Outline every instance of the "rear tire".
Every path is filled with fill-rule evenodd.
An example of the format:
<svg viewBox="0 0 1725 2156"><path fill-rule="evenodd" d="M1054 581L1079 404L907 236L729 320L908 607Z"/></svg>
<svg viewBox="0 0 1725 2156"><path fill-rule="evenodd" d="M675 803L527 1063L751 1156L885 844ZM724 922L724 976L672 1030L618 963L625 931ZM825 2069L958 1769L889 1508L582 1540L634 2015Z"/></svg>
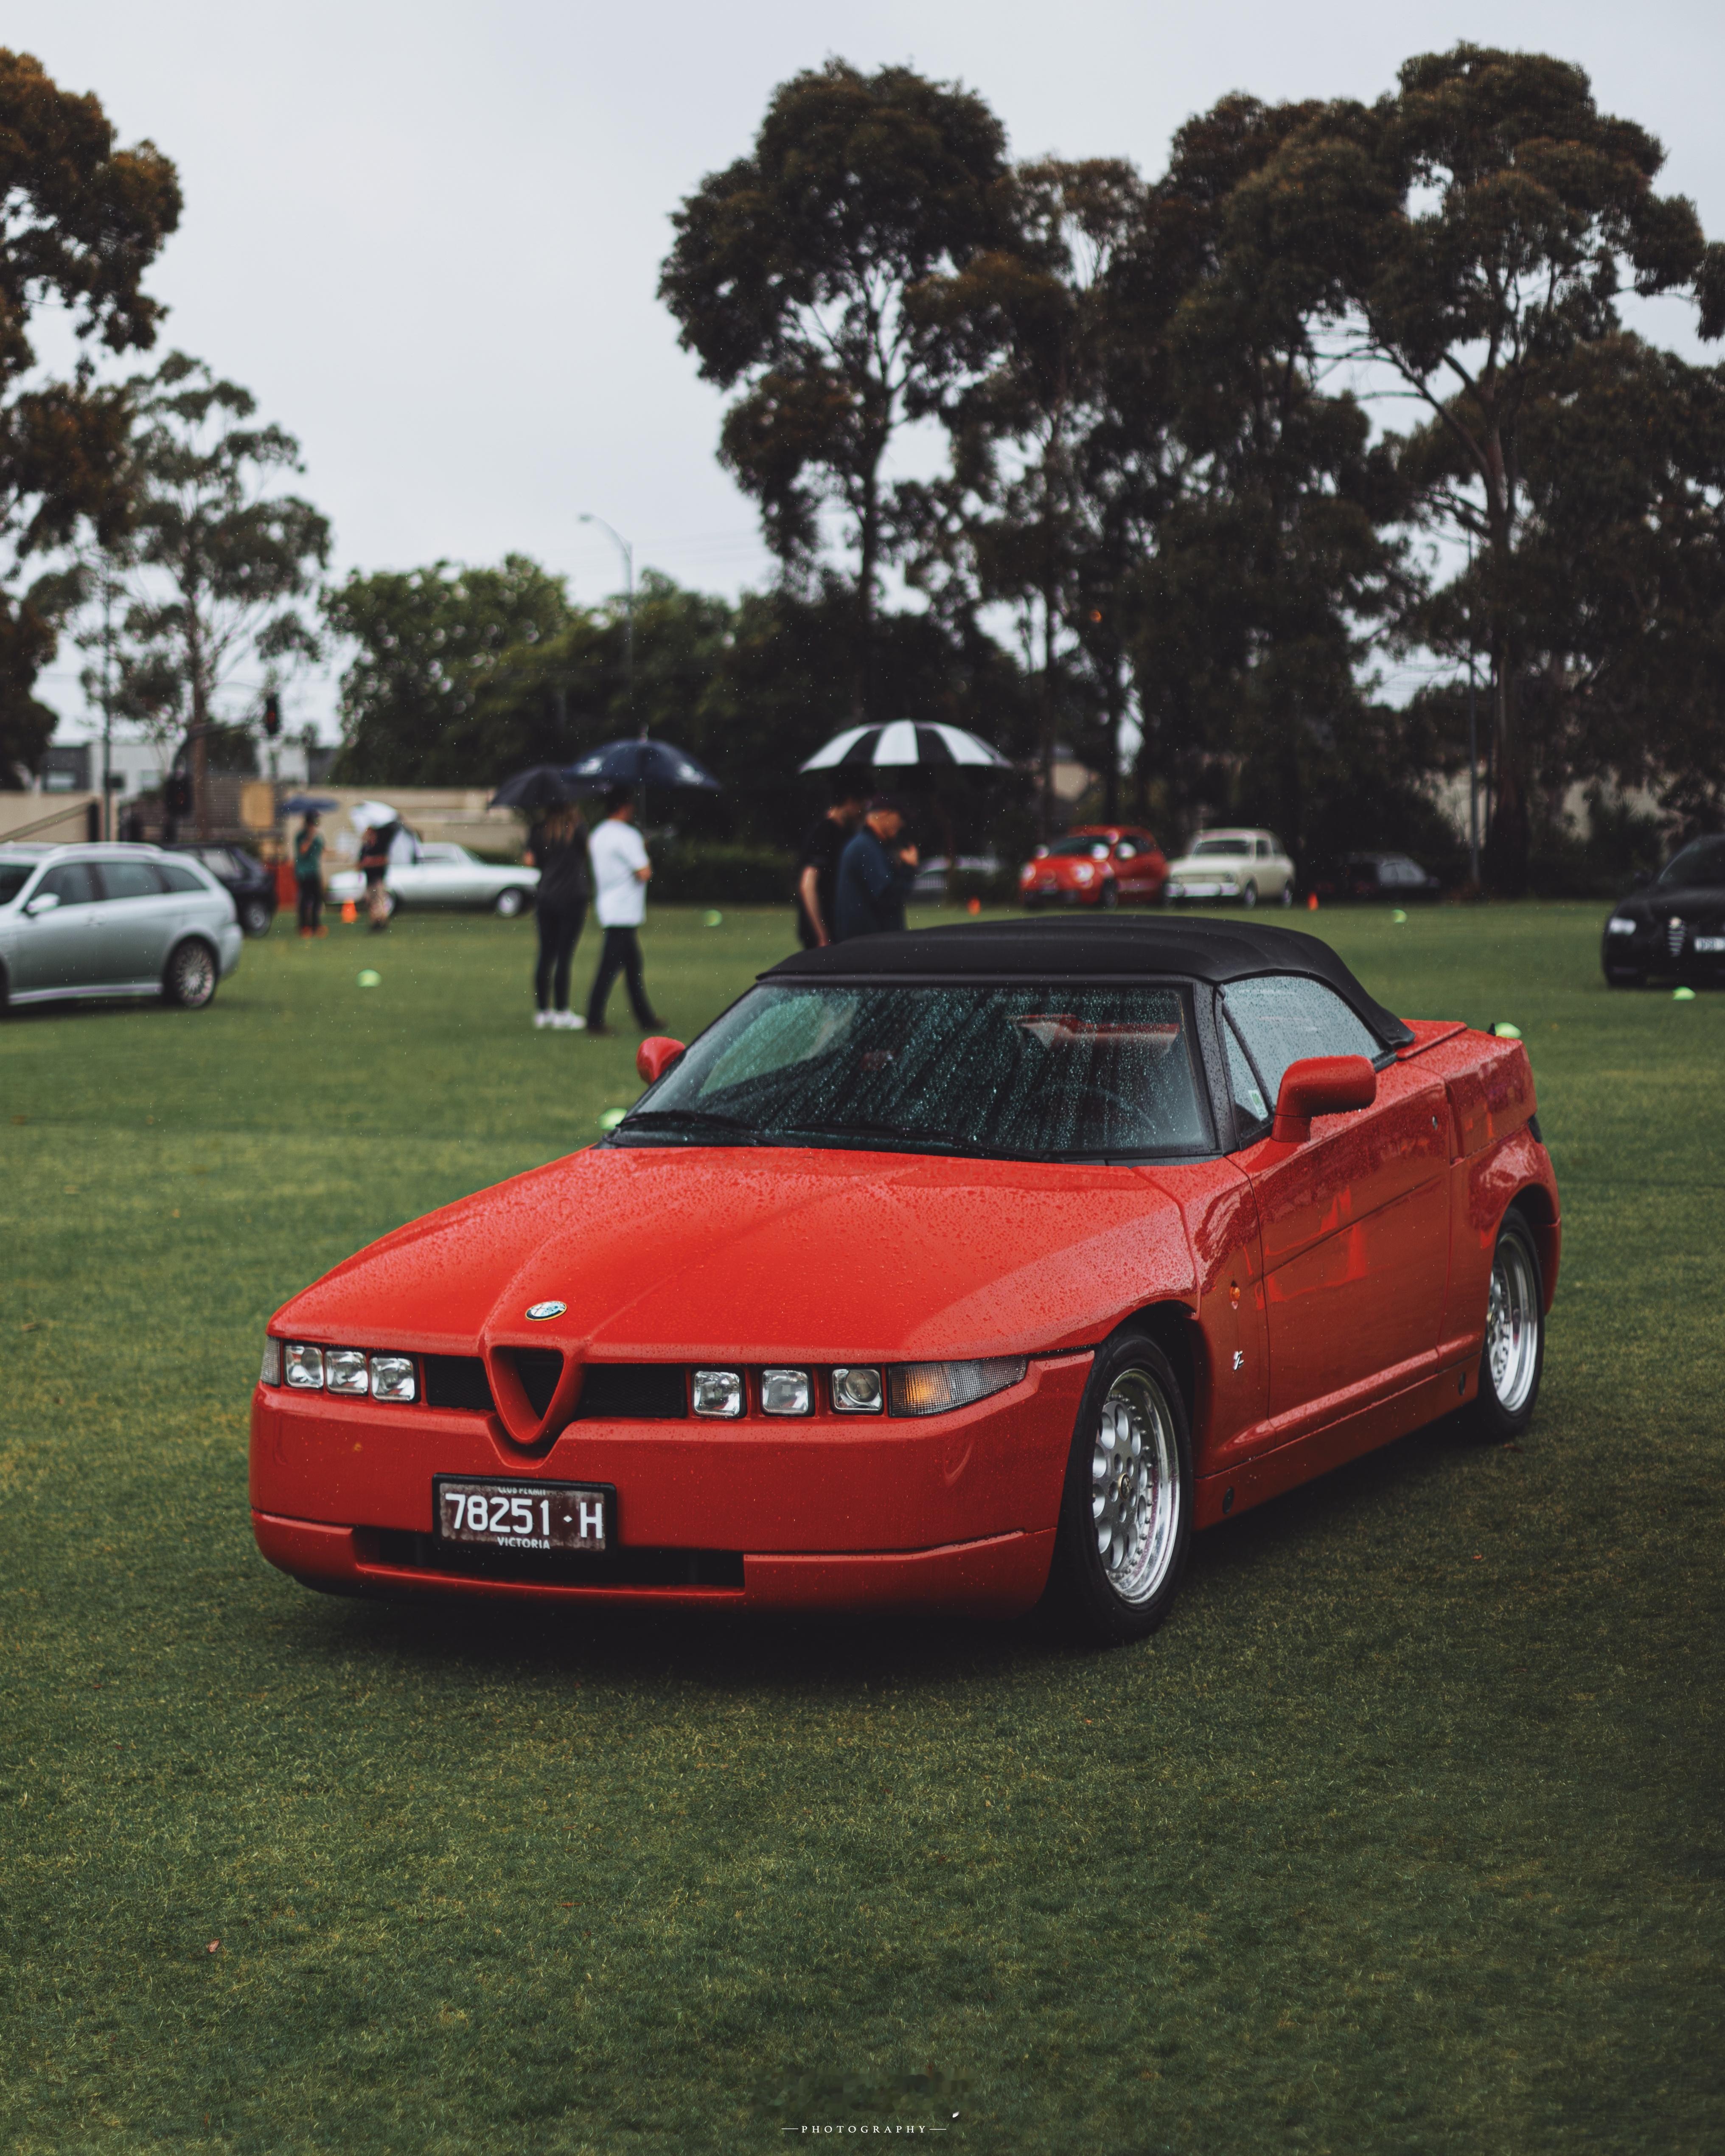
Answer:
<svg viewBox="0 0 1725 2156"><path fill-rule="evenodd" d="M1258 903L1259 895L1255 882L1249 881L1245 884L1241 895L1241 901L1244 906L1248 909L1255 908Z"/></svg>
<svg viewBox="0 0 1725 2156"><path fill-rule="evenodd" d="M1112 880L1103 884L1099 894L1098 903L1100 910L1114 911L1119 905L1119 892L1117 886Z"/></svg>
<svg viewBox="0 0 1725 2156"><path fill-rule="evenodd" d="M1293 906L1295 896L1291 878L1283 885L1279 902L1283 908L1290 908Z"/></svg>
<svg viewBox="0 0 1725 2156"><path fill-rule="evenodd" d="M182 942L171 954L164 972L163 991L167 1002L178 1009L193 1009L205 1008L213 998L220 973L215 952L206 942L196 937Z"/></svg>
<svg viewBox="0 0 1725 2156"><path fill-rule="evenodd" d="M1542 1379L1545 1324L1543 1275L1537 1242L1525 1214L1512 1206L1499 1228L1488 1291L1486 1330L1479 1369L1476 1419L1480 1435L1499 1443L1521 1435L1532 1422Z"/></svg>
<svg viewBox="0 0 1725 2156"><path fill-rule="evenodd" d="M1071 1633L1093 1645L1107 1646L1146 1637L1159 1626L1177 1591L1191 1535L1194 1484L1186 1404L1165 1353L1147 1333L1127 1329L1115 1336L1098 1353L1078 1414L1065 1476L1048 1600Z"/></svg>
<svg viewBox="0 0 1725 2156"><path fill-rule="evenodd" d="M525 896L521 889L512 887L505 890L499 894L495 902L495 911L498 916L506 920L516 918L524 911Z"/></svg>
<svg viewBox="0 0 1725 2156"><path fill-rule="evenodd" d="M245 901L239 910L239 923L245 935L254 939L266 936L270 932L273 919L273 912L263 901L255 899Z"/></svg>

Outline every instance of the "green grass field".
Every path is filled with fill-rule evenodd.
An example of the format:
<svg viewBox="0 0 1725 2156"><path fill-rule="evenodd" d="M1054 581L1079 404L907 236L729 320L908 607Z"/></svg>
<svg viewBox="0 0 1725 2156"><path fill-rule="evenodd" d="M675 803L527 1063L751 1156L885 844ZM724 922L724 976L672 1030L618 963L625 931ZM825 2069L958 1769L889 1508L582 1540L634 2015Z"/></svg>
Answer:
<svg viewBox="0 0 1725 2156"><path fill-rule="evenodd" d="M1594 906L1306 916L1404 1014L1522 1025L1566 1204L1565 1260L1538 1421L1520 1448L1479 1449L1448 1428L1422 1434L1201 1539L1171 1623L1146 1647L1081 1656L1023 1624L706 1621L341 1603L301 1591L254 1554L245 1505L246 1408L267 1313L353 1247L431 1206L583 1144L635 1093L631 1035L603 1043L529 1028L530 925L415 920L302 946L282 923L201 1015L136 1007L18 1014L0 1025L0 2143L11 2151L764 2152L840 2127L946 2128L940 2145L1003 2151L1698 2152L1722 2146L1720 1551L1725 1404L1723 998L1604 991ZM662 911L647 931L649 986L675 1031L695 1029L786 945L783 916Z"/></svg>

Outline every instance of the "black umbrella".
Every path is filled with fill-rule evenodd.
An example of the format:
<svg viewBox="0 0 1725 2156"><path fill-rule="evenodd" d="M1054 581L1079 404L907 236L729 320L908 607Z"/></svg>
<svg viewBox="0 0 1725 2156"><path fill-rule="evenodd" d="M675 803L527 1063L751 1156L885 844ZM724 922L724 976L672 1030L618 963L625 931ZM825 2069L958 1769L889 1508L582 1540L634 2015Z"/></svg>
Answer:
<svg viewBox="0 0 1725 2156"><path fill-rule="evenodd" d="M613 785L657 786L720 791L720 783L684 752L658 741L629 739L607 743L565 768L563 776L584 791Z"/></svg>
<svg viewBox="0 0 1725 2156"><path fill-rule="evenodd" d="M883 782L895 773L912 769L997 771L1010 768L1007 759L973 733L947 723L901 721L853 727L834 737L799 767L803 773L831 769L869 770L880 773Z"/></svg>
<svg viewBox="0 0 1725 2156"><path fill-rule="evenodd" d="M315 794L295 793L283 801L281 813L290 814L324 814L336 809L340 804L334 798Z"/></svg>
<svg viewBox="0 0 1725 2156"><path fill-rule="evenodd" d="M489 805L531 810L560 805L575 799L578 792L559 768L543 763L513 774L500 784Z"/></svg>

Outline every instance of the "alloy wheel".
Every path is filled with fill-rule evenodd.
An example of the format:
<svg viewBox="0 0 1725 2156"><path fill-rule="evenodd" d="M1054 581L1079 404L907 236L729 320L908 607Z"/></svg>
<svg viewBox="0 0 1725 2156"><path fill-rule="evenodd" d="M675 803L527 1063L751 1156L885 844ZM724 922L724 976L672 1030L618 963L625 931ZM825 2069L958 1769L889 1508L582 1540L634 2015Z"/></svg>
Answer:
<svg viewBox="0 0 1725 2156"><path fill-rule="evenodd" d="M1491 1276L1486 1337L1486 1368L1496 1400L1506 1415L1517 1415L1527 1402L1537 1378L1541 1318L1538 1283L1525 1246L1517 1236L1505 1235L1499 1239Z"/></svg>
<svg viewBox="0 0 1725 2156"><path fill-rule="evenodd" d="M1091 1471L1091 1513L1101 1567L1111 1589L1127 1603L1142 1604L1153 1598L1168 1574L1178 1543L1180 1458L1173 1416L1158 1382L1147 1370L1131 1367L1117 1376L1102 1404L1093 1448Z"/></svg>

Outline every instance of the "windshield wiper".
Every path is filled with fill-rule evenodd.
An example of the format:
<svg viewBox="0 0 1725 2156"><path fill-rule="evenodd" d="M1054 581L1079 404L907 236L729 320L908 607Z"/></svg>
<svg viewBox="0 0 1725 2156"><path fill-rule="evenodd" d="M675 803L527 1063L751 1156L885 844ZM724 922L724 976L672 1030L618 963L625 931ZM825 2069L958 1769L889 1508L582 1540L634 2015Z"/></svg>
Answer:
<svg viewBox="0 0 1725 2156"><path fill-rule="evenodd" d="M696 1129L711 1129L737 1134L752 1142L762 1142L762 1134L757 1126L742 1119L716 1111L691 1108L670 1108L664 1109L646 1109L629 1114L618 1130L639 1129L643 1126L678 1126Z"/></svg>
<svg viewBox="0 0 1725 2156"><path fill-rule="evenodd" d="M871 1121L823 1122L816 1125L782 1127L773 1135L799 1137L875 1137L911 1146L927 1145L968 1152L976 1149L944 1130L907 1129L901 1126Z"/></svg>

